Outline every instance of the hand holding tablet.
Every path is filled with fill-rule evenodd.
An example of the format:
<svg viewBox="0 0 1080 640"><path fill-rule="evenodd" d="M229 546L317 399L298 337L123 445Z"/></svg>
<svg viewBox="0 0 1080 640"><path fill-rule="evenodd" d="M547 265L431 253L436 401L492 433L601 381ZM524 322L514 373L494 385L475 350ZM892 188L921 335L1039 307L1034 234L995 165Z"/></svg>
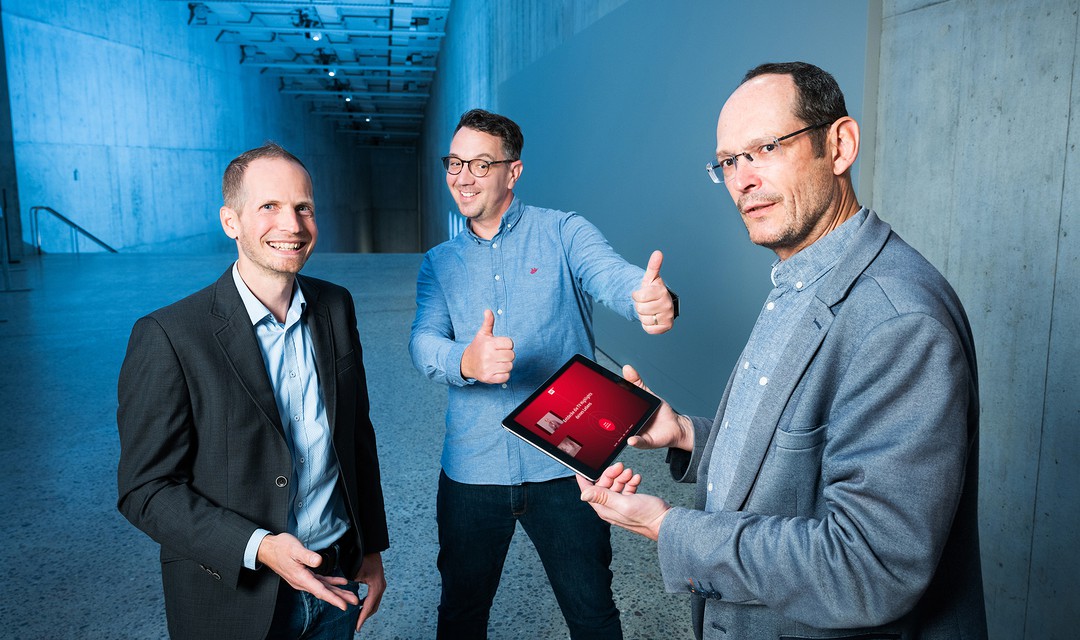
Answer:
<svg viewBox="0 0 1080 640"><path fill-rule="evenodd" d="M595 482L626 445L628 438L638 433L661 405L661 401L650 393L627 381L580 354L573 357L503 420L503 427L577 473Z"/></svg>

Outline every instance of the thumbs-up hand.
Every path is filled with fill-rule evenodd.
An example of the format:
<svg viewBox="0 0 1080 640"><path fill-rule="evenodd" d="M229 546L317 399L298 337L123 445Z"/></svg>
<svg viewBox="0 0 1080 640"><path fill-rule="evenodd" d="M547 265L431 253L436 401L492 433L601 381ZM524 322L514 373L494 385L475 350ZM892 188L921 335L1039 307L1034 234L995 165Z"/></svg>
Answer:
<svg viewBox="0 0 1080 640"><path fill-rule="evenodd" d="M632 293L632 299L642 327L648 334L661 334L671 329L674 322L674 305L670 292L665 285L660 275L660 270L663 258L662 252L658 250L652 253L647 266L640 287Z"/></svg>
<svg viewBox="0 0 1080 640"><path fill-rule="evenodd" d="M471 378L483 383L492 384L504 383L509 380L515 356L512 339L504 336L493 336L494 315L490 309L485 309L483 323L472 341L463 353L460 367L463 378Z"/></svg>

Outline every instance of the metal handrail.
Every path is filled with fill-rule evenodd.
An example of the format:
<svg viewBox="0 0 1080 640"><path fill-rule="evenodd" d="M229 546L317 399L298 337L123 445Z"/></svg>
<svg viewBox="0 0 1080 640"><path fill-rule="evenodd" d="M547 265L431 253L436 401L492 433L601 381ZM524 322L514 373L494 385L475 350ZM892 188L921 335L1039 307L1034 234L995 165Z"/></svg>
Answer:
<svg viewBox="0 0 1080 640"><path fill-rule="evenodd" d="M34 238L36 251L39 256L42 252L41 247L41 241L40 228L38 224L38 215L41 210L51 214L65 224L71 229L71 233L73 253L79 253L78 244L78 238L77 234L81 234L109 252L117 254L117 250L113 248L77 224L53 209L46 206L35 206L30 208L31 220L31 234Z"/></svg>

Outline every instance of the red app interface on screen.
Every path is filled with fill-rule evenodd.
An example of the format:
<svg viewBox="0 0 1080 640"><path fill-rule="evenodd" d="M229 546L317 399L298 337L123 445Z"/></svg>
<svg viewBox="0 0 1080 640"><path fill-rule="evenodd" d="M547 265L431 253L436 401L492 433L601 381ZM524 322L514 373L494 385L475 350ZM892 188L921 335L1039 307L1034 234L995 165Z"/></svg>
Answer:
<svg viewBox="0 0 1080 640"><path fill-rule="evenodd" d="M615 446L634 424L635 420L648 410L648 402L629 393L620 392L618 384L574 361L556 381L549 386L517 416L517 421L570 456L593 468L598 468L607 460Z"/></svg>

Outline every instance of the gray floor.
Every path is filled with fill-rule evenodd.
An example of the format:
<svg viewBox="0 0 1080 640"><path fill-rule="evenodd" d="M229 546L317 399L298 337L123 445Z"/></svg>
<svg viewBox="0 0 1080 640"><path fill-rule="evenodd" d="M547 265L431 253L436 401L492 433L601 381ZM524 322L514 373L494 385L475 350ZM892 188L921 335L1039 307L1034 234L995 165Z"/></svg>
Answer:
<svg viewBox="0 0 1080 640"><path fill-rule="evenodd" d="M231 263L230 256L124 255L88 254L29 258L14 267L11 286L25 291L0 291L0 485L8 512L0 524L0 577L0 638L157 638L166 637L156 545L117 513L115 471L119 450L115 424L116 381L130 329L136 317L207 285ZM363 638L432 639L439 588L434 503L446 397L445 389L422 378L410 365L407 349L419 255L315 255L304 272L349 286L356 300L382 465L392 546L384 556L389 587L379 612L364 629ZM616 598L627 639L691 638L687 598L663 593L653 542L617 529L613 533ZM490 639L567 638L567 631L534 550L519 527L491 615ZM680 505L689 502L689 489L669 481L660 453L629 451L624 460L647 474L646 489Z"/></svg>

